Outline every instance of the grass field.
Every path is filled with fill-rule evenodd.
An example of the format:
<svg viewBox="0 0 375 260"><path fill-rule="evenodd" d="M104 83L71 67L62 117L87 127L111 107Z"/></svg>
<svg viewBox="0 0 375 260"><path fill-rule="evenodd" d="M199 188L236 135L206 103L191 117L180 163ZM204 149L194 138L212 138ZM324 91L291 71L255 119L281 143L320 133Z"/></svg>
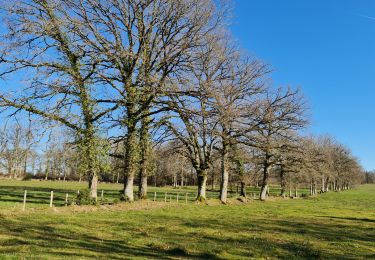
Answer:
<svg viewBox="0 0 375 260"><path fill-rule="evenodd" d="M11 184L6 181L1 183L0 208L0 259L73 259L90 259L94 258L113 259L239 259L251 258L272 259L276 258L293 259L305 258L336 259L375 259L375 185L360 186L355 189L338 193L333 192L307 199L286 200L274 198L270 201L264 202L253 200L245 204L232 199L230 205L220 205L217 200L210 200L207 206L193 203L136 202L131 204L121 203L115 205L91 206L56 207L51 209L44 203L49 191L48 183L20 182ZM25 186L39 196L47 195L44 199L37 198L26 211L22 213L19 198L11 194L17 191L21 192ZM69 184L69 188L72 192L80 188L82 184ZM53 189L59 189L59 183L50 183ZM102 186L101 188L115 191L112 186L108 187ZM60 187L62 193L66 190L66 185Z"/></svg>

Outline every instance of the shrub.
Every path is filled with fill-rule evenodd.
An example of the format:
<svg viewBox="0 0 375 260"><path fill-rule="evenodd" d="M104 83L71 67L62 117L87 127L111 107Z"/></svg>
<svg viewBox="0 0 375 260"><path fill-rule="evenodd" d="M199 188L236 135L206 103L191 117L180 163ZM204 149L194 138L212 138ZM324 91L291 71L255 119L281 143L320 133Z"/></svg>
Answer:
<svg viewBox="0 0 375 260"><path fill-rule="evenodd" d="M30 173L28 173L24 175L22 179L23 181L27 181L32 180L34 176Z"/></svg>

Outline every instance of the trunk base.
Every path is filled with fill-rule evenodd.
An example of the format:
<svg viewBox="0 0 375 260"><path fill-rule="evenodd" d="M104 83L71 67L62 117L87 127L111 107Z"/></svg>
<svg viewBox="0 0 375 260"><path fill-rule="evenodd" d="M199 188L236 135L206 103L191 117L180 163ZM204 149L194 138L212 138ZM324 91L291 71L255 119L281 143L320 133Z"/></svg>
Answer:
<svg viewBox="0 0 375 260"><path fill-rule="evenodd" d="M91 181L89 183L90 194L90 198L96 201L97 201L97 192L98 180L98 176L94 175L93 177L92 175Z"/></svg>
<svg viewBox="0 0 375 260"><path fill-rule="evenodd" d="M207 175L206 175L203 170L199 175L198 173L198 192L196 200L200 202L205 202L206 200L206 189Z"/></svg>
<svg viewBox="0 0 375 260"><path fill-rule="evenodd" d="M134 197L133 188L134 177L128 176L126 179L124 192L123 193L122 200L128 202L132 202L134 201Z"/></svg>

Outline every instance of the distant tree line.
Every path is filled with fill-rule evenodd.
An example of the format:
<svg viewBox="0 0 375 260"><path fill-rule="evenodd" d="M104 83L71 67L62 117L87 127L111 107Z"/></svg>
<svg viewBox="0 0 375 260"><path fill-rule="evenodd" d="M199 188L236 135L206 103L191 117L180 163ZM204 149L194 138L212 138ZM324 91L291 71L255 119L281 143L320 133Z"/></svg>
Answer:
<svg viewBox="0 0 375 260"><path fill-rule="evenodd" d="M366 184L374 184L375 182L375 171L366 171L364 174L364 176L363 183Z"/></svg>
<svg viewBox="0 0 375 260"><path fill-rule="evenodd" d="M7 128L2 132L1 163L8 177L16 178L29 171L44 178L87 180L92 199L97 199L98 180L124 183L123 198L128 201L134 201L134 185L138 184L138 196L142 199L147 198L147 185L197 185L197 200L204 201L208 184L213 189L219 188L221 201L226 204L228 189L238 184L241 189L241 195L246 197L246 184L261 186L260 200L266 200L271 180L278 180L282 188L281 197L296 190L298 185L309 185L311 195L332 190L344 190L362 181L362 169L348 149L329 137L307 137L300 134L308 123L304 98L299 89L271 86L271 67L257 58L247 55L236 46L228 30L230 1L195 0L21 0L6 4L1 13L6 29L0 40L0 76L6 86L0 92L0 106L4 115L13 118L28 118L32 125L39 124L49 129L61 129L50 139L40 143L47 144L44 149L33 149L31 144L35 138L30 129L23 129L20 124L14 128Z"/></svg>

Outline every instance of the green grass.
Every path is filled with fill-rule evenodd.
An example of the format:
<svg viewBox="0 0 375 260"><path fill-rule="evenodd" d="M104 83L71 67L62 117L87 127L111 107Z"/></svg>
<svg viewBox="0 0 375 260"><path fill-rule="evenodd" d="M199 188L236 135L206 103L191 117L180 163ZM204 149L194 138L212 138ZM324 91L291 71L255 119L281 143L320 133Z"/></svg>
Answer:
<svg viewBox="0 0 375 260"><path fill-rule="evenodd" d="M5 204L16 204L9 201L0 203L0 259L34 259L90 259L94 258L113 259L242 259L249 258L274 259L278 258L291 259L375 259L375 185L364 185L352 190L338 193L334 192L321 195L316 198L291 200L273 199L267 202L253 201L244 204L232 199L230 205L220 205L217 200L210 200L207 206L190 203L138 202L131 204L123 203L111 206L59 207L52 209L40 207L30 208L24 213L19 207L2 206ZM40 190L45 183L38 184L32 183L35 189ZM69 184L72 190L80 188L79 184ZM1 187L23 187L20 185L1 185Z"/></svg>

